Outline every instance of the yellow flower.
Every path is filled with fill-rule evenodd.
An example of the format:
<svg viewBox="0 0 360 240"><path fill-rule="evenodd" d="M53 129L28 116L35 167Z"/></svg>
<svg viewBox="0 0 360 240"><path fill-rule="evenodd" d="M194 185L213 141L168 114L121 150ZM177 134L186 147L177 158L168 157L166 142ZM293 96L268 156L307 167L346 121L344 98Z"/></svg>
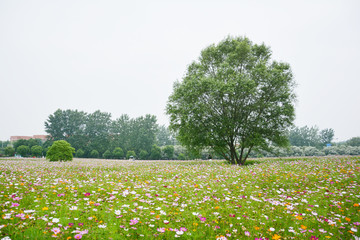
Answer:
<svg viewBox="0 0 360 240"><path fill-rule="evenodd" d="M48 210L48 207L43 207L42 210L44 211Z"/></svg>
<svg viewBox="0 0 360 240"><path fill-rule="evenodd" d="M349 222L351 221L351 219L347 217L344 219Z"/></svg>
<svg viewBox="0 0 360 240"><path fill-rule="evenodd" d="M261 227L254 226L255 230L259 230L260 228Z"/></svg>
<svg viewBox="0 0 360 240"><path fill-rule="evenodd" d="M215 209L219 209L221 207L217 206L216 205Z"/></svg>
<svg viewBox="0 0 360 240"><path fill-rule="evenodd" d="M356 203L352 206L357 207L359 207L359 205L360 204Z"/></svg>
<svg viewBox="0 0 360 240"><path fill-rule="evenodd" d="M275 240L276 240L281 238L281 236L276 234L271 238Z"/></svg>
<svg viewBox="0 0 360 240"><path fill-rule="evenodd" d="M305 230L307 229L307 227L303 225L301 225L301 228Z"/></svg>
<svg viewBox="0 0 360 240"><path fill-rule="evenodd" d="M298 220L301 220L304 219L300 216L296 216L297 221Z"/></svg>

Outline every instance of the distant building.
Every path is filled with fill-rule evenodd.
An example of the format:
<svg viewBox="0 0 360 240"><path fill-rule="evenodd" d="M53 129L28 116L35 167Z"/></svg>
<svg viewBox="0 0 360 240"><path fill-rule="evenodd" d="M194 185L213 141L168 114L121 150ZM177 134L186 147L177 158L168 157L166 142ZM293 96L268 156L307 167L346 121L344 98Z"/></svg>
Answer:
<svg viewBox="0 0 360 240"><path fill-rule="evenodd" d="M10 138L10 142L12 142L12 143L18 140L24 139L23 140L35 139L39 139L43 142L45 142L47 139L48 135L35 135L31 136L11 136Z"/></svg>

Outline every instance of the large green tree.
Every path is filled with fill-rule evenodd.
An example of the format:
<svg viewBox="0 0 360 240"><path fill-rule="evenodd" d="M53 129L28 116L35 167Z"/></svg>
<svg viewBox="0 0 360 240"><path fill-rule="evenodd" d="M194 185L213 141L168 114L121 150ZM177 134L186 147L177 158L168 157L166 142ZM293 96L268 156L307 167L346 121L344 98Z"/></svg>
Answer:
<svg viewBox="0 0 360 240"><path fill-rule="evenodd" d="M52 113L45 122L45 130L50 136L50 140L54 141L61 140L65 140L71 144L71 145L77 149L80 148L86 144L85 129L87 121L88 116L85 112L76 110L69 110L71 109L63 110L59 109Z"/></svg>
<svg viewBox="0 0 360 240"><path fill-rule="evenodd" d="M169 99L167 106L167 113L170 117L170 128L176 132L178 141L194 152L210 147L232 164L244 164L250 153L255 147L265 149L270 145L285 145L289 142L285 131L291 126L294 119L294 105L295 97L293 76L289 64L271 60L271 49L263 44L259 45L252 43L249 39L240 37L228 37L216 45L212 45L203 50L198 60L189 65L183 81L175 83L173 92Z"/></svg>

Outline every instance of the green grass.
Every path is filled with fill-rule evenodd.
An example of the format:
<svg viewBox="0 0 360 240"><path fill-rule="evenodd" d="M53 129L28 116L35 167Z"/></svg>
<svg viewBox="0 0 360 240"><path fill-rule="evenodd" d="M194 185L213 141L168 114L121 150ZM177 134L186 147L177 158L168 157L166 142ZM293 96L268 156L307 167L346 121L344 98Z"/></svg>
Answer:
<svg viewBox="0 0 360 240"><path fill-rule="evenodd" d="M8 236L12 239L47 239L51 238L64 239L125 239L256 239L352 239L360 234L360 181L360 157L323 157L318 158L265 159L250 159L245 166L232 166L223 161L151 161L75 160L71 162L51 162L41 159L35 160L29 159L4 160L0 162L0 239Z"/></svg>

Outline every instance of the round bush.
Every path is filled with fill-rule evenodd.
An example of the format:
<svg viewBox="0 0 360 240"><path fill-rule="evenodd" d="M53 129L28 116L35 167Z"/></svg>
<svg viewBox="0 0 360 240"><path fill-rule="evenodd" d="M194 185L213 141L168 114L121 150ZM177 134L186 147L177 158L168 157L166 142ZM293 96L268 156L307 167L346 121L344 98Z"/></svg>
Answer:
<svg viewBox="0 0 360 240"><path fill-rule="evenodd" d="M99 152L96 150L92 150L90 154L90 157L93 158L98 158L99 156Z"/></svg>
<svg viewBox="0 0 360 240"><path fill-rule="evenodd" d="M48 149L46 156L46 159L48 159L51 161L72 161L73 159L73 155L75 152L75 150L69 143L64 140L58 140L60 141L55 141L52 146Z"/></svg>

